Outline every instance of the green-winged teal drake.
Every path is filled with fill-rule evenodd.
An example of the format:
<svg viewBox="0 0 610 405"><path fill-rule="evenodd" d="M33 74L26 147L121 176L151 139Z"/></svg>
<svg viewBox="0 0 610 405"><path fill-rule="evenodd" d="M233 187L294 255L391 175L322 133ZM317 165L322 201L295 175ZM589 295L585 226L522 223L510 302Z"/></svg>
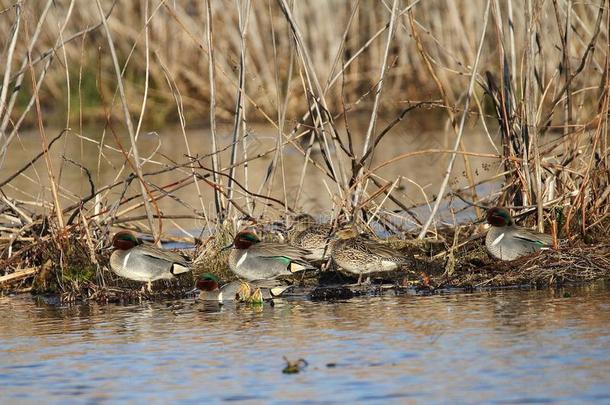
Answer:
<svg viewBox="0 0 610 405"><path fill-rule="evenodd" d="M291 245L306 249L313 252L306 258L313 261L321 261L327 259L330 254L328 246L328 239L331 234L331 226L328 224L323 224L317 223L315 219L309 214L301 214L296 216L291 226L288 231L288 240Z"/></svg>
<svg viewBox="0 0 610 405"><path fill-rule="evenodd" d="M243 230L237 234L231 246L233 247L228 260L230 269L239 277L250 281L264 279L270 279L284 275L290 275L295 272L310 269L316 269L307 261L306 257L312 253L308 250L280 243L268 242L261 242L257 235L253 232L249 230Z"/></svg>
<svg viewBox="0 0 610 405"><path fill-rule="evenodd" d="M115 249L110 258L110 268L118 275L125 278L137 281L147 282L148 290L151 291L151 285L153 281L161 279L171 279L176 275L190 271L189 264L185 258L178 254L170 251L157 248L151 245L146 245L139 241L133 233L129 231L120 231L114 235L112 244Z"/></svg>
<svg viewBox="0 0 610 405"><path fill-rule="evenodd" d="M487 210L487 221L491 226L486 236L485 243L490 254L494 257L501 260L513 260L532 253L538 250L550 247L553 243L550 235L539 233L516 225L506 209L499 207L495 207Z"/></svg>
<svg viewBox="0 0 610 405"><path fill-rule="evenodd" d="M362 280L362 276L378 272L394 271L408 264L408 260L404 255L388 246L360 236L354 227L339 229L331 238L331 256L333 261L344 270L359 276L358 285Z"/></svg>
<svg viewBox="0 0 610 405"><path fill-rule="evenodd" d="M248 302L273 299L282 295L290 286L283 285L276 280L260 280L247 282L239 281L233 281L220 286L218 278L212 274L206 273L200 276L197 281L196 286L200 290L199 299L205 301L215 301L219 302L232 301L239 301Z"/></svg>

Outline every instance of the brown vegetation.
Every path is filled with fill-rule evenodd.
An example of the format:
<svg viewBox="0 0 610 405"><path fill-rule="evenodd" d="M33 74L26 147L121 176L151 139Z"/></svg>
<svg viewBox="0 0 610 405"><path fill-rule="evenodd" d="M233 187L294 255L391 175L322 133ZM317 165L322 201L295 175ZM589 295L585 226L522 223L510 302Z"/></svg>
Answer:
<svg viewBox="0 0 610 405"><path fill-rule="evenodd" d="M608 146L610 17L607 0L579 3L558 0L506 1L356 1L178 2L154 1L131 2L50 0L42 2L0 1L0 21L3 49L0 59L0 169L15 161L27 127L34 127L40 142L32 160L0 172L0 286L69 293L85 286L103 286L111 276L106 269L108 235L123 226L151 235L155 242L171 239L167 228L183 229L185 220L203 226L207 232L193 236L205 258L219 258L218 249L238 227L238 218L275 219L300 210L304 175L311 171L324 180L336 217L377 224L391 234L403 234L398 218L409 217L418 239L437 238L442 227L437 216L446 204L455 215L454 200L463 200L481 217L481 208L495 204L512 206L542 231L546 223L556 238L568 241L568 249L513 264L499 276L497 267L485 274L486 265L459 267L461 249L451 249L447 257L455 262L455 273L474 285L489 283L552 282L563 275L566 281L586 279L608 272L606 246L610 223L610 178ZM381 162L372 159L400 123L429 109L446 121L445 131L452 136L452 148L400 151L394 158ZM439 187L426 189L406 174L392 179L381 174L384 168L420 155L448 157ZM157 126L177 121L177 136L184 139L183 158L177 161L154 152L141 152L145 126ZM493 177L502 181L501 188L481 196L470 159L479 156L495 159L500 169ZM185 130L196 122L210 124L210 154L203 155L192 149ZM465 132L476 124L500 145L495 153L471 152ZM58 163L49 152L63 144L95 145L98 162L63 155ZM253 152L249 147L255 120L273 127L274 146ZM401 180L420 188L431 209L427 215L416 214L401 190ZM302 166L297 177L287 178L284 161L288 148L302 155ZM451 180L457 159L464 164L465 187L454 187ZM41 194L29 196L15 184L22 178L41 185ZM85 186L76 191L65 184L65 173L71 169ZM248 170L255 162L265 162L265 175L256 177ZM220 143L218 132L223 123L228 125L231 143ZM112 180L99 184L101 166L112 167ZM458 231L445 248L468 245ZM198 207L181 199L181 191L198 196ZM365 126L352 125L356 116L367 115ZM93 132L85 122L101 122L104 128ZM559 263L583 273L558 272ZM286 192L286 182L296 184L296 193ZM221 271L219 262L208 262L210 269ZM171 182L158 180L162 174L171 176ZM550 272L529 273L536 266ZM583 244L599 242L598 250ZM51 130L60 123L64 131Z"/></svg>

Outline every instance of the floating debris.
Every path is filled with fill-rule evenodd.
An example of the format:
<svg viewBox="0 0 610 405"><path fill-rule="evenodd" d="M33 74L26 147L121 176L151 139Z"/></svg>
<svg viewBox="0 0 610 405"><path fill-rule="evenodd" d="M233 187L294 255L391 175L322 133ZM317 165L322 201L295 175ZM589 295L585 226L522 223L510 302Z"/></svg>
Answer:
<svg viewBox="0 0 610 405"><path fill-rule="evenodd" d="M303 370L308 366L308 363L305 359L301 358L295 361L291 361L289 360L284 356L283 358L286 363L285 367L283 368L282 373L287 374L294 374L298 373Z"/></svg>

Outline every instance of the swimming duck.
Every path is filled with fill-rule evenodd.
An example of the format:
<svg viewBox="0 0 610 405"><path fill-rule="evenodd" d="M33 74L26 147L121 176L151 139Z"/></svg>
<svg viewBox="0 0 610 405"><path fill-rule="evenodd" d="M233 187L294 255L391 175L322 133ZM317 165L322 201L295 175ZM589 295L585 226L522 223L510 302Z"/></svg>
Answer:
<svg viewBox="0 0 610 405"><path fill-rule="evenodd" d="M377 242L359 235L354 227L349 227L338 230L331 238L331 256L333 261L345 271L359 275L358 284L361 284L363 275L377 272L394 271L408 264L406 257L388 246Z"/></svg>
<svg viewBox="0 0 610 405"><path fill-rule="evenodd" d="M327 259L330 254L328 247L328 238L331 233L332 229L329 224L318 224L310 214L299 214L294 220L292 225L288 231L288 240L292 245L309 250L313 252L305 258L314 261L321 261Z"/></svg>
<svg viewBox="0 0 610 405"><path fill-rule="evenodd" d="M552 236L540 233L515 225L509 213L506 209L499 207L495 207L487 210L487 221L491 226L486 236L485 243L490 254L494 257L501 260L514 260L518 258L532 253L538 250L550 247L552 244Z"/></svg>
<svg viewBox="0 0 610 405"><path fill-rule="evenodd" d="M229 267L237 276L250 281L264 279L270 279L284 275L290 275L295 272L310 269L316 269L305 258L312 253L308 250L286 244L270 242L261 242L257 235L250 230L243 230L238 233L229 247L233 247L229 257Z"/></svg>
<svg viewBox="0 0 610 405"><path fill-rule="evenodd" d="M278 297L286 291L290 286L283 285L275 280L261 280L248 282L234 281L227 283L220 287L218 278L212 274L206 273L201 275L197 281L196 286L200 290L199 299L205 301L216 301L220 302L237 300L235 301L252 302L256 300L256 303Z"/></svg>
<svg viewBox="0 0 610 405"><path fill-rule="evenodd" d="M110 267L117 275L131 280L147 282L148 292L152 291L152 281L163 279L172 279L176 275L190 271L189 264L185 258L178 254L170 251L157 248L151 245L143 245L131 231L120 231L114 235L112 244L115 249L110 258Z"/></svg>

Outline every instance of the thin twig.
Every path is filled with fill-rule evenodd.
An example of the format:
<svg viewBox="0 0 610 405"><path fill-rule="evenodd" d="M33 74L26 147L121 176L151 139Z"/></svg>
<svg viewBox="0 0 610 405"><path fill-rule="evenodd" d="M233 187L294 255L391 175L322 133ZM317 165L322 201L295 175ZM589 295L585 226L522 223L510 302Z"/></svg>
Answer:
<svg viewBox="0 0 610 405"><path fill-rule="evenodd" d="M212 17L212 9L211 0L206 0L206 20L207 24L206 35L206 39L208 47L208 68L209 80L210 102L210 127L212 146L212 155L211 155L213 170L213 182L221 187L223 186L221 180L217 174L221 165L220 157L217 152L218 151L216 125L216 83L215 70L216 66L214 58L214 47ZM224 222L225 209L225 205L222 199L222 194L214 187L214 198L217 217L220 223Z"/></svg>
<svg viewBox="0 0 610 405"><path fill-rule="evenodd" d="M136 135L131 118L128 107L120 69L116 52L107 20L99 0L95 0L105 29L107 39L113 62L118 87L125 120L128 130L135 162L135 168L137 176L139 180L142 198L144 202L144 206L148 219L149 227L156 243L159 239L159 235L161 232L161 222L159 222L159 229L155 228L152 211L147 196L147 191L144 184L144 180L142 174L142 168L136 141Z"/></svg>
<svg viewBox="0 0 610 405"><path fill-rule="evenodd" d="M487 1L483 27L476 59L472 71L465 106L455 144L454 151L451 156L448 166L432 210L428 218L418 236L418 240L424 238L437 212L446 190L460 144L464 128L466 118L471 96L474 89L474 85L477 73L478 66L483 47L489 15L489 11L491 0Z"/></svg>

